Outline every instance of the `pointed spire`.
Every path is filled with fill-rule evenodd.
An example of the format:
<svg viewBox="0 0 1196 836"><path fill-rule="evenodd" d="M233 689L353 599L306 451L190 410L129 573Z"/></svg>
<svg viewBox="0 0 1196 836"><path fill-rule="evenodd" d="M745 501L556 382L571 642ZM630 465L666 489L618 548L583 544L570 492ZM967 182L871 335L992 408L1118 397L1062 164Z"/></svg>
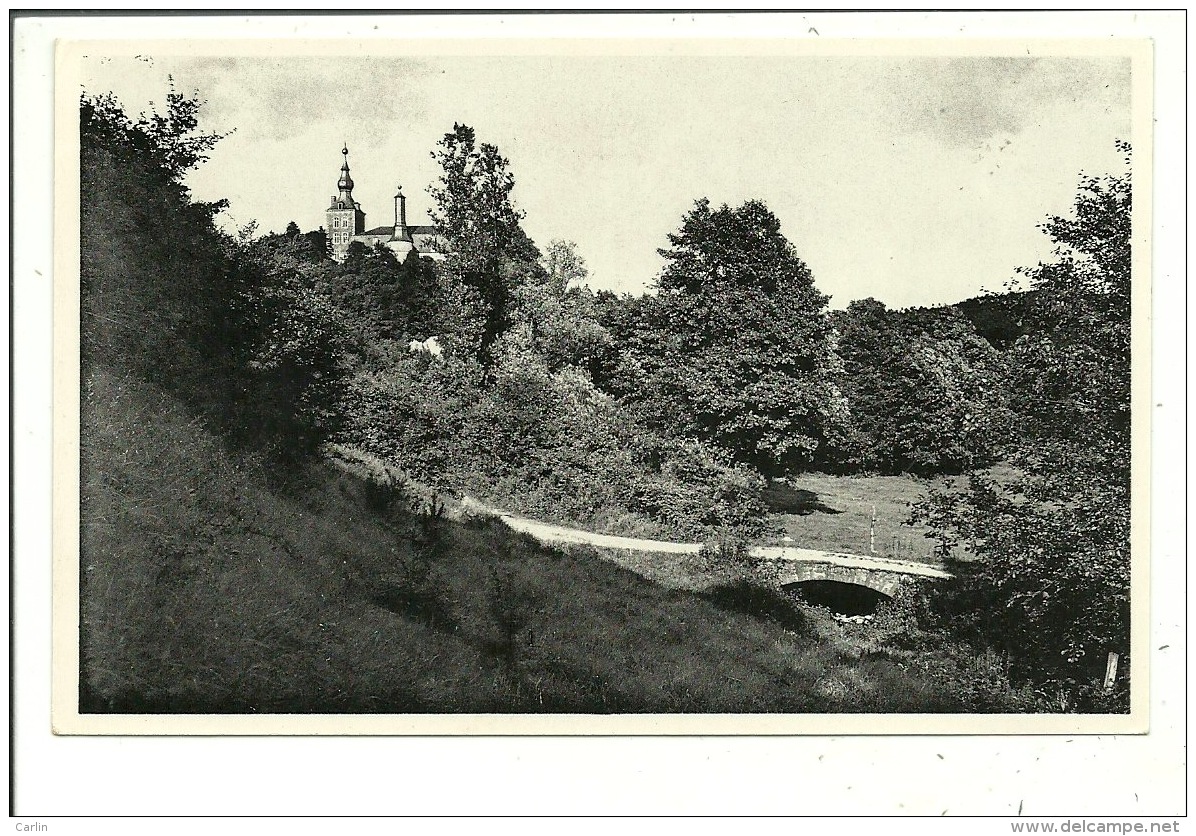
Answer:
<svg viewBox="0 0 1196 836"><path fill-rule="evenodd" d="M342 173L337 185L340 192L337 200L343 200L348 207L354 205L353 199L351 194L354 184L349 172L347 142L343 147L341 152L344 158L344 161L341 168Z"/></svg>

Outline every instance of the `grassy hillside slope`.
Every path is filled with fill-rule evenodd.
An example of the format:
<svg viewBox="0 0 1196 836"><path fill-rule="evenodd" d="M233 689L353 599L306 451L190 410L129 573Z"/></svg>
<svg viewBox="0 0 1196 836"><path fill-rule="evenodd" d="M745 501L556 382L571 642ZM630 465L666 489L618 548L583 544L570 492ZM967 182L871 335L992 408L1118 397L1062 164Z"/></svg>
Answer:
<svg viewBox="0 0 1196 836"><path fill-rule="evenodd" d="M406 498L319 462L282 480L230 452L170 396L148 383L104 367L85 380L83 426L82 706L84 711L229 712L687 712L950 711L964 706L942 683L907 669L907 659L881 649L865 652L842 641L829 641L815 613L779 621L746 614L693 593L666 589L588 553L567 554L547 549L491 519L460 523L411 510Z"/></svg>

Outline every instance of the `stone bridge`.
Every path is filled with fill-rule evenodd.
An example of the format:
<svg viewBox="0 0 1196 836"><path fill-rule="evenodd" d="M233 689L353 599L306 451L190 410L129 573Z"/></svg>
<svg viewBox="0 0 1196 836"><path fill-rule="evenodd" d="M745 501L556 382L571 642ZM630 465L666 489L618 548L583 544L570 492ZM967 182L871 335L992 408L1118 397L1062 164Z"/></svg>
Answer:
<svg viewBox="0 0 1196 836"><path fill-rule="evenodd" d="M949 573L928 564L868 556L789 547L762 546L751 549L750 556L755 559L761 581L780 587L812 581L831 581L865 587L881 594L891 597L905 584L914 579L939 579L952 577ZM523 518L485 505L466 496L461 504L463 513L485 513L497 516L513 529L527 533L547 544L587 544L609 549L674 554L698 554L703 544L662 541L599 534Z"/></svg>
<svg viewBox="0 0 1196 836"><path fill-rule="evenodd" d="M782 587L813 581L829 581L866 587L888 597L894 597L896 593L910 582L911 575L865 568L840 566L832 563L805 563L787 567L787 571L770 576L770 580Z"/></svg>
<svg viewBox="0 0 1196 836"><path fill-rule="evenodd" d="M950 573L928 564L874 557L794 548L760 547L752 550L751 555L758 560L761 573L768 582L779 587L814 581L830 581L866 587L890 598L912 581L923 579L943 579L952 577Z"/></svg>

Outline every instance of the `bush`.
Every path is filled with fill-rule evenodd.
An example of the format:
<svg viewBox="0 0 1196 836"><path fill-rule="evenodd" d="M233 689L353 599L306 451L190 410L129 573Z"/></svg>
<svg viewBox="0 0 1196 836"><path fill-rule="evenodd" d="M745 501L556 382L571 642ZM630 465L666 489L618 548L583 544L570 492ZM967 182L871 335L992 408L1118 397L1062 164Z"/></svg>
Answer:
<svg viewBox="0 0 1196 836"><path fill-rule="evenodd" d="M837 380L847 398L852 423L839 448L820 451L819 464L837 471L874 470L890 474L905 472L920 474L957 473L966 468L988 465L994 460L1009 417L1003 386L1000 355L955 308L888 310L882 303L866 298L833 315L838 335L837 348L843 362Z"/></svg>
<svg viewBox="0 0 1196 836"><path fill-rule="evenodd" d="M683 439L656 442L650 449L650 457L661 460L658 470L639 477L635 487L636 507L681 536L697 538L726 534L742 538L754 538L764 533L767 507L763 499L765 481L759 474L745 467L732 464L727 457L702 442Z"/></svg>
<svg viewBox="0 0 1196 836"><path fill-rule="evenodd" d="M225 203L194 203L182 180L187 171L200 162L219 137L193 134L200 102L170 91L167 112L130 121L112 96L81 99L81 360L84 371L108 362L145 378L159 380L231 442L292 464L309 456L338 427L346 345L343 325L328 299L313 290L298 261L283 251L257 248L221 233L213 221Z"/></svg>
<svg viewBox="0 0 1196 836"><path fill-rule="evenodd" d="M1015 681L1029 683L1074 710L1098 691L1107 652L1128 653L1130 642L1131 381L1131 189L1128 146L1119 144L1127 166L1123 175L1082 178L1072 218L1051 217L1043 228L1057 245L1054 261L1025 271L1034 292L1024 311L1029 330L1009 348L1008 394L1020 429L1008 455L1019 476L1006 482L972 473L967 490L951 494L932 494L918 511L945 544L958 545L959 584L944 590L944 606L958 610L979 601L962 626L1011 661Z"/></svg>
<svg viewBox="0 0 1196 836"><path fill-rule="evenodd" d="M625 410L593 386L584 374L571 367L552 373L535 355L500 340L492 387L478 387L482 367L449 351L439 360L393 352L377 370L359 369L352 381L347 403L348 423L340 439L391 461L419 480L477 495L522 514L549 521L598 527L609 533L700 539L727 531L746 538L760 533L766 510L761 498L764 481L750 470L729 464L725 456L696 441L659 442L638 437Z"/></svg>
<svg viewBox="0 0 1196 836"><path fill-rule="evenodd" d="M993 650L962 643L945 629L931 626L935 621L930 598L924 590L901 591L890 601L879 607L866 632L862 647L867 652L899 658L912 669L936 683L941 690L959 702L959 711L986 713L1020 713L1049 711L1049 707L1029 688L1016 688L1011 681L1009 659Z"/></svg>

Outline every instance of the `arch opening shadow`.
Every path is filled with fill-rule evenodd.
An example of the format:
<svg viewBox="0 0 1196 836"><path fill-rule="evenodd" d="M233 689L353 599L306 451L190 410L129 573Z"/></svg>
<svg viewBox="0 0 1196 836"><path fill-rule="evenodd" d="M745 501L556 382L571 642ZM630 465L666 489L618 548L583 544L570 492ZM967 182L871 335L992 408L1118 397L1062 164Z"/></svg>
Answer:
<svg viewBox="0 0 1196 836"><path fill-rule="evenodd" d="M881 604L891 600L890 596L866 586L834 580L809 580L786 585L784 589L788 592L799 594L804 600L813 605L822 606L842 615L868 615L874 613Z"/></svg>

